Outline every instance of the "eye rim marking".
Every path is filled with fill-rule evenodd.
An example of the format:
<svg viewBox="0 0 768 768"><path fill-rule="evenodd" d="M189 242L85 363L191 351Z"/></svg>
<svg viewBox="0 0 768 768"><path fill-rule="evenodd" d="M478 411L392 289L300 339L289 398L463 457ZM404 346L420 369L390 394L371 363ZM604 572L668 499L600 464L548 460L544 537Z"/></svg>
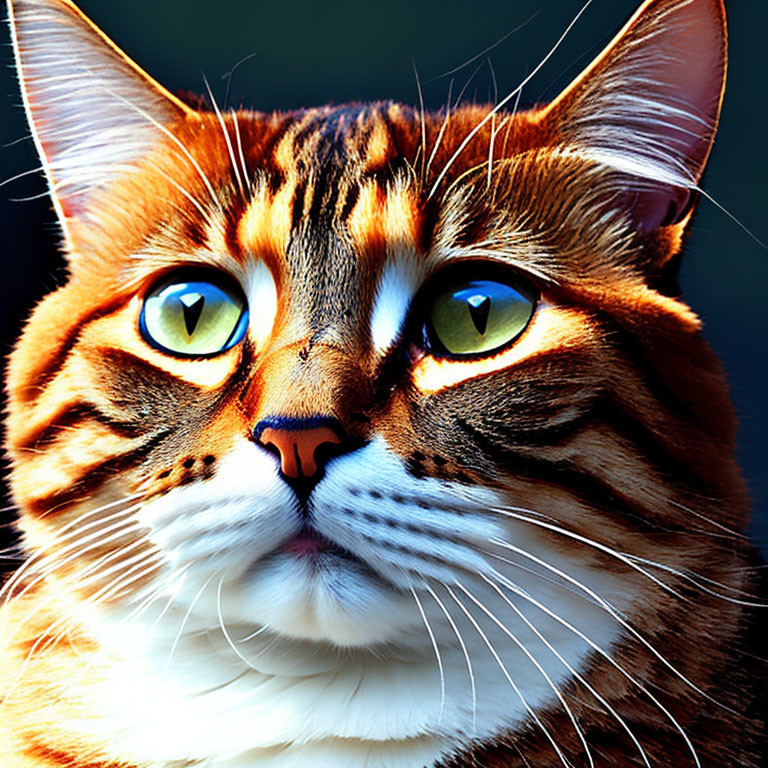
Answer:
<svg viewBox="0 0 768 768"><path fill-rule="evenodd" d="M436 357L430 353L424 355L412 370L411 379L415 387L424 394L435 394L473 379L484 377L503 371L538 355L565 348L573 348L593 345L599 332L587 313L574 308L553 305L545 300L540 300L532 317L523 333L509 346L493 355L478 359L456 359Z"/></svg>
<svg viewBox="0 0 768 768"><path fill-rule="evenodd" d="M420 307L417 314L411 321L411 337L427 356L439 360L479 362L494 357L510 348L523 336L533 320L542 301L541 292L530 276L513 267L495 260L475 259L464 259L442 269L426 282L413 301L413 306ZM431 314L437 300L450 291L457 293L465 286L482 282L496 284L509 288L530 303L530 313L527 320L520 330L503 343L495 347L477 352L455 353L448 350L435 330ZM478 319L470 310L470 317L479 333ZM486 305L490 314L492 298L488 297L480 306ZM485 319L487 327L488 315Z"/></svg>
<svg viewBox="0 0 768 768"><path fill-rule="evenodd" d="M139 304L138 328L141 339L151 348L167 357L188 361L207 360L220 357L240 345L247 335L250 325L250 306L246 292L238 279L228 272L215 267L196 265L181 265L167 271L149 283L146 289L137 297ZM241 305L240 316L220 349L207 353L178 351L161 344L153 335L147 326L146 317L146 307L149 299L174 285L185 283L207 283L231 298L239 297ZM199 316L194 323L193 333L199 322ZM188 331L187 315L185 311L184 321ZM200 308L201 315L205 308L204 304ZM185 310L187 305L182 302Z"/></svg>

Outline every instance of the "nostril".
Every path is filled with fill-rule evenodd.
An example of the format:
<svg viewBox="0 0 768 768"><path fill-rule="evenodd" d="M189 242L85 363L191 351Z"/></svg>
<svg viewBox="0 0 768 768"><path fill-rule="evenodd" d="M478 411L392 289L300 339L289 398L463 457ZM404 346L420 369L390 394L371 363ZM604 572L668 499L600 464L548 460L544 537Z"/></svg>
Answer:
<svg viewBox="0 0 768 768"><path fill-rule="evenodd" d="M342 444L340 425L332 419L315 419L299 420L276 419L262 421L254 431L254 440L280 457L282 475L291 480L310 479L318 475L324 457L318 455L318 448L331 449ZM325 449L321 454L329 453Z"/></svg>

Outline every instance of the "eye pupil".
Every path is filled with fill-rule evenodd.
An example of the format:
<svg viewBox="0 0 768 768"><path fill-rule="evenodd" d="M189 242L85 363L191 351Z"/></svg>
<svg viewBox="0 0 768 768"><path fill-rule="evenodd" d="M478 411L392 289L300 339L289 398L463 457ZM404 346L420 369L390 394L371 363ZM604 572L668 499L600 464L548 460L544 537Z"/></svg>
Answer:
<svg viewBox="0 0 768 768"><path fill-rule="evenodd" d="M485 335L491 308L491 301L490 297L480 294L476 294L467 300L469 307L470 315L477 330L480 335Z"/></svg>
<svg viewBox="0 0 768 768"><path fill-rule="evenodd" d="M495 353L515 341L524 331L533 315L536 304L535 291L515 273L505 270L472 265L472 276L467 276L468 269L463 266L461 271L448 273L439 278L438 289L433 292L427 313L426 340L433 354L446 357L476 357ZM478 275L479 270L488 270L485 275Z"/></svg>
<svg viewBox="0 0 768 768"><path fill-rule="evenodd" d="M202 294L195 292L182 295L179 300L182 305L183 316L186 330L188 335L192 336L202 314L205 303L205 299Z"/></svg>
<svg viewBox="0 0 768 768"><path fill-rule="evenodd" d="M207 269L184 269L174 273L155 285L144 298L139 321L139 329L146 342L162 352L176 356L197 358L216 355L238 344L244 337L247 331L249 314L246 300L239 285L227 274Z"/></svg>

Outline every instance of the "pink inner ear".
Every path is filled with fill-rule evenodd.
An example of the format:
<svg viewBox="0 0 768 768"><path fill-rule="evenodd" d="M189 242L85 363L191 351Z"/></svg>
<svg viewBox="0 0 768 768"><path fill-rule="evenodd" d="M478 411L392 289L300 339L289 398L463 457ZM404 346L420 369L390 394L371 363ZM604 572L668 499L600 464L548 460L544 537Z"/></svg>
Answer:
<svg viewBox="0 0 768 768"><path fill-rule="evenodd" d="M658 85L649 85L649 96L654 99L656 89L663 102L673 108L678 107L681 112L678 116L671 112L664 117L668 128L661 127L660 140L677 144L694 178L697 182L707 157L719 115L725 72L725 38L724 21L717 12L717 3L707 0L691 0L682 3L678 1L677 6L661 17L658 23L664 27L656 41L648 41L651 49L649 53L656 61L648 70Z"/></svg>
<svg viewBox="0 0 768 768"><path fill-rule="evenodd" d="M630 192L623 199L638 232L642 235L647 235L659 228L680 223L691 210L694 199L694 191L683 187L665 186L660 186L656 189Z"/></svg>
<svg viewBox="0 0 768 768"><path fill-rule="evenodd" d="M659 227L678 222L688 212L692 191L701 177L716 130L724 84L726 60L726 33L722 0L652 0L646 3L605 51L543 115L543 119L558 121L558 133L579 146L589 158L623 173L622 196L639 232L647 234Z"/></svg>

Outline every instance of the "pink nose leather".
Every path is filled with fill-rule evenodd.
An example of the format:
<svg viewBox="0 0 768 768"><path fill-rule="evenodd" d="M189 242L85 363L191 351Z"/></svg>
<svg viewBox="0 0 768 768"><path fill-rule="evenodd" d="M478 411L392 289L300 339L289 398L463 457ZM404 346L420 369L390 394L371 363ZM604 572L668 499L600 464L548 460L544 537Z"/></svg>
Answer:
<svg viewBox="0 0 768 768"><path fill-rule="evenodd" d="M315 457L316 450L323 444L340 444L341 440L331 427L324 426L309 429L289 430L269 427L263 430L258 438L258 442L265 446L273 446L280 455L282 473L290 479L311 478L319 471Z"/></svg>

